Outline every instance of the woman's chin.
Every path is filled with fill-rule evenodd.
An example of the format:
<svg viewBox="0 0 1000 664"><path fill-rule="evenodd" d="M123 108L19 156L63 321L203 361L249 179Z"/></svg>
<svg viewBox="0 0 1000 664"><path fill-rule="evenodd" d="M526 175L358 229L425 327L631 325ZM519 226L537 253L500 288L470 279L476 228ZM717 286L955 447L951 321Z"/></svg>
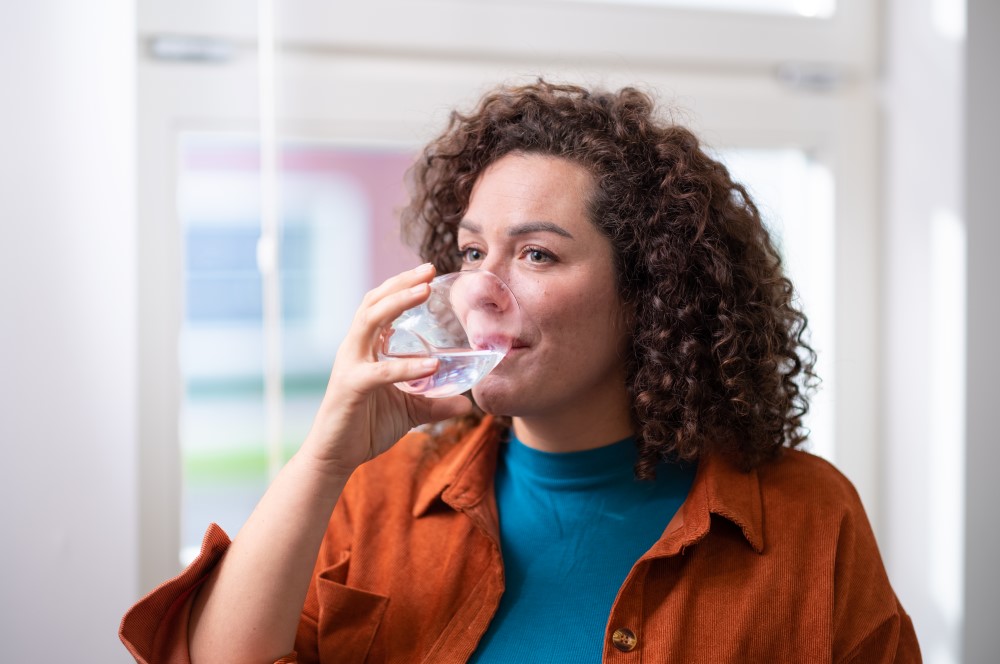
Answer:
<svg viewBox="0 0 1000 664"><path fill-rule="evenodd" d="M493 376L488 376L472 388L472 395L477 406L486 413L498 416L512 416L516 414L517 408L514 397L516 391L507 388L506 382Z"/></svg>

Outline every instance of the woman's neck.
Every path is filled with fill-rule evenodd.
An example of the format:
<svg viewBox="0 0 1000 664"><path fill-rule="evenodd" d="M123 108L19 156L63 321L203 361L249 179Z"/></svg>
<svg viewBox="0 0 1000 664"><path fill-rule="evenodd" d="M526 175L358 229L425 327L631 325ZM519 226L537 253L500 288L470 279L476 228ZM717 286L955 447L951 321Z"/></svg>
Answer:
<svg viewBox="0 0 1000 664"><path fill-rule="evenodd" d="M518 439L528 447L549 452L569 452L586 450L604 446L621 440L635 433L629 405L626 399L625 403L612 408L592 409L584 414L578 409L562 415L528 416L512 418L514 432Z"/></svg>

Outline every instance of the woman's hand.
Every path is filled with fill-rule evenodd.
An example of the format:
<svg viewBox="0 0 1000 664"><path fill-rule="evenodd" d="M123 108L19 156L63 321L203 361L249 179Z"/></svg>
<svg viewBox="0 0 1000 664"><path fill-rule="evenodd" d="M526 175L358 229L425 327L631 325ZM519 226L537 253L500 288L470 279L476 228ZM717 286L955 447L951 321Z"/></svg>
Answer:
<svg viewBox="0 0 1000 664"><path fill-rule="evenodd" d="M326 393L301 451L326 469L347 476L359 465L385 451L412 428L420 424L447 419L467 412L471 407L469 400L461 396L442 399L433 399L405 393L394 387L393 383L412 380L431 375L437 370L439 360L430 358L377 361L376 350L382 331L404 311L426 300L429 295L429 282L435 273L432 265L426 264L390 278L366 295L337 354Z"/></svg>

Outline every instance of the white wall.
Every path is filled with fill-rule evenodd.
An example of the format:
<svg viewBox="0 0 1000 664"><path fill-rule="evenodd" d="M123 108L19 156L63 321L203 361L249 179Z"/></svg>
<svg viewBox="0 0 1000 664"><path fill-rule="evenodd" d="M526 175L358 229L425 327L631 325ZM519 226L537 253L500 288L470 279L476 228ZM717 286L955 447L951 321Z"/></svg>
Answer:
<svg viewBox="0 0 1000 664"><path fill-rule="evenodd" d="M997 253L1000 248L1000 223L997 200L1000 146L1000 77L996 71L1000 59L1000 44L996 37L1000 29L1000 4L993 0L968 0L968 36L966 66L965 191L968 226L968 374L966 506L965 611L964 654L968 664L1000 661L1000 630L996 627L1000 613L1000 574L996 568L1000 557L1000 519L996 516L1000 503L1000 484L997 474L1000 463L1000 451L997 416L1000 391L996 383L1000 370L1000 293L1000 263Z"/></svg>
<svg viewBox="0 0 1000 664"><path fill-rule="evenodd" d="M997 341L1000 324L1000 261L996 258L1000 242L997 206L997 157L1000 153L1000 83L995 64L1000 61L1000 5L994 0L891 0L887 1L886 108L885 345L884 349L886 462L884 552L896 590L914 620L926 662L1000 662L1000 631L995 627L1000 610L1000 539L996 509L1000 505L999 454L996 417L1000 358Z"/></svg>
<svg viewBox="0 0 1000 664"><path fill-rule="evenodd" d="M964 204L962 192L963 56L960 15L950 20L940 9L949 4L940 0L887 0L885 29L885 125L883 353L884 435L883 554L898 596L912 617L926 662L960 662L963 529L963 374L964 296L962 242Z"/></svg>
<svg viewBox="0 0 1000 664"><path fill-rule="evenodd" d="M136 337L134 135L135 11L132 0L106 0L84 3L73 0L39 0L6 4L0 24L0 276L0 529L0 650L4 661L85 662L131 662L116 636L120 615L137 598L136 485Z"/></svg>

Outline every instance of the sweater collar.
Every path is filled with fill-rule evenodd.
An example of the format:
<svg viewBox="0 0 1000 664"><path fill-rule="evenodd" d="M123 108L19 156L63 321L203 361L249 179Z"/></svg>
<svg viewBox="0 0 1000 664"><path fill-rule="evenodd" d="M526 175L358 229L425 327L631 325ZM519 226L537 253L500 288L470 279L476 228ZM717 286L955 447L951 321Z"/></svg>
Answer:
<svg viewBox="0 0 1000 664"><path fill-rule="evenodd" d="M750 546L759 554L764 551L763 520L759 478L756 470L744 472L719 455L708 455L699 461L697 471L687 498L667 526L663 535L644 557L657 557L676 554L703 538L708 532L713 514L726 519L736 525ZM442 461L431 470L417 494L413 510L414 517L421 518L440 500L457 511L468 512L490 532L497 531L496 506L491 497L500 439L492 416L485 416L480 424L446 454Z"/></svg>

